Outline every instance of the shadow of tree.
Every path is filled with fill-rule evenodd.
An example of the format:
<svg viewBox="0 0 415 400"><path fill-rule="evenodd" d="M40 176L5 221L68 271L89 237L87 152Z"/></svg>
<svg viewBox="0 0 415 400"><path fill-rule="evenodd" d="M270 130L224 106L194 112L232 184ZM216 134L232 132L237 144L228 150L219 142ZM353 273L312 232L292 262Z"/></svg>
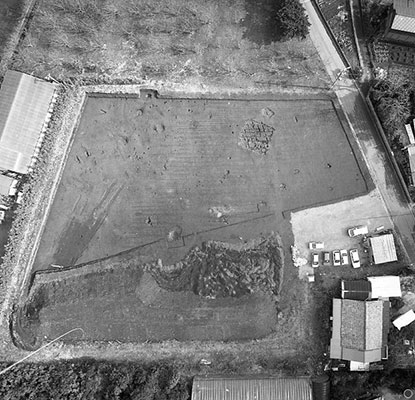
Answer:
<svg viewBox="0 0 415 400"><path fill-rule="evenodd" d="M283 29L278 22L277 14L283 4L283 0L246 0L246 8L247 14L241 25L247 29L244 34L244 38L248 39L260 45L266 45L283 39L284 35Z"/></svg>

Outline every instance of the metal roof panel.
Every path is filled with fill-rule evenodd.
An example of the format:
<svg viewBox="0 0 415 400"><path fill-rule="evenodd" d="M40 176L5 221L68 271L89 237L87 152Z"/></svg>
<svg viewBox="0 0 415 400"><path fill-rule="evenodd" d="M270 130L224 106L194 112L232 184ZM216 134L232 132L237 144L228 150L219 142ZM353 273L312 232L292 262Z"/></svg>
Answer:
<svg viewBox="0 0 415 400"><path fill-rule="evenodd" d="M192 389L192 400L312 400L312 390L311 383L309 378L289 378L267 377L195 377Z"/></svg>
<svg viewBox="0 0 415 400"><path fill-rule="evenodd" d="M48 83L29 75L14 71L7 71L0 89L0 147L3 152L10 152L0 159L0 169L9 169L22 174L26 173L31 161L34 150L38 142L41 131L43 127L56 89L56 85Z"/></svg>

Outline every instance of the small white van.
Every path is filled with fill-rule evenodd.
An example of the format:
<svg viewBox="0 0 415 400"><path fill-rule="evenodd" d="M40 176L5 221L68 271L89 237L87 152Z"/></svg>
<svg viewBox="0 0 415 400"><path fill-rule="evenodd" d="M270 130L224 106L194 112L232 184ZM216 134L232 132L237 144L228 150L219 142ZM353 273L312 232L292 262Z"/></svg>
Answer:
<svg viewBox="0 0 415 400"><path fill-rule="evenodd" d="M355 237L368 234L368 227L363 225L354 227L348 229L348 233L349 237Z"/></svg>

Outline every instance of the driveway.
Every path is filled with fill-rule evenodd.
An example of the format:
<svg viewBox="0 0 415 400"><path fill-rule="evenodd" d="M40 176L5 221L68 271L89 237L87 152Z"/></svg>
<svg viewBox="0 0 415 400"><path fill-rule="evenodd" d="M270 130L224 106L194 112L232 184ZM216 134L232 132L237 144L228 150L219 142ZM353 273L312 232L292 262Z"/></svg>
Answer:
<svg viewBox="0 0 415 400"><path fill-rule="evenodd" d="M332 89L337 96L365 158L373 179L381 194L384 203L393 222L394 228L399 235L407 253L409 262L414 264L415 256L415 244L412 236L415 224L415 219L411 208L408 204L395 172L386 153L363 96L353 80L344 77L345 67L315 10L310 0L305 0L303 4L309 17L310 25L310 36L327 70L333 81Z"/></svg>

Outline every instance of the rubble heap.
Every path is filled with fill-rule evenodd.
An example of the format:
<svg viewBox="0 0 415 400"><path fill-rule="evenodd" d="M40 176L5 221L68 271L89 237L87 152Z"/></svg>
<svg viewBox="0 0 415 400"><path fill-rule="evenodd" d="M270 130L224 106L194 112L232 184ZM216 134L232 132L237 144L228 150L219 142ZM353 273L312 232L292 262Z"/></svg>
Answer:
<svg viewBox="0 0 415 400"><path fill-rule="evenodd" d="M191 290L196 294L207 298L228 297L239 297L245 294L261 291L270 292L278 296L281 269L283 264L283 257L280 240L277 235L273 235L259 242L255 241L244 245L235 245L213 241L205 242L191 249L183 260L173 265L163 266L161 261L146 266L146 270L150 272L160 286L165 289L176 291Z"/></svg>
<svg viewBox="0 0 415 400"><path fill-rule="evenodd" d="M265 124L265 123L252 120L248 120L245 124L240 133L238 145L245 149L252 151L259 154L265 155L269 149L271 140L274 130L274 128Z"/></svg>

